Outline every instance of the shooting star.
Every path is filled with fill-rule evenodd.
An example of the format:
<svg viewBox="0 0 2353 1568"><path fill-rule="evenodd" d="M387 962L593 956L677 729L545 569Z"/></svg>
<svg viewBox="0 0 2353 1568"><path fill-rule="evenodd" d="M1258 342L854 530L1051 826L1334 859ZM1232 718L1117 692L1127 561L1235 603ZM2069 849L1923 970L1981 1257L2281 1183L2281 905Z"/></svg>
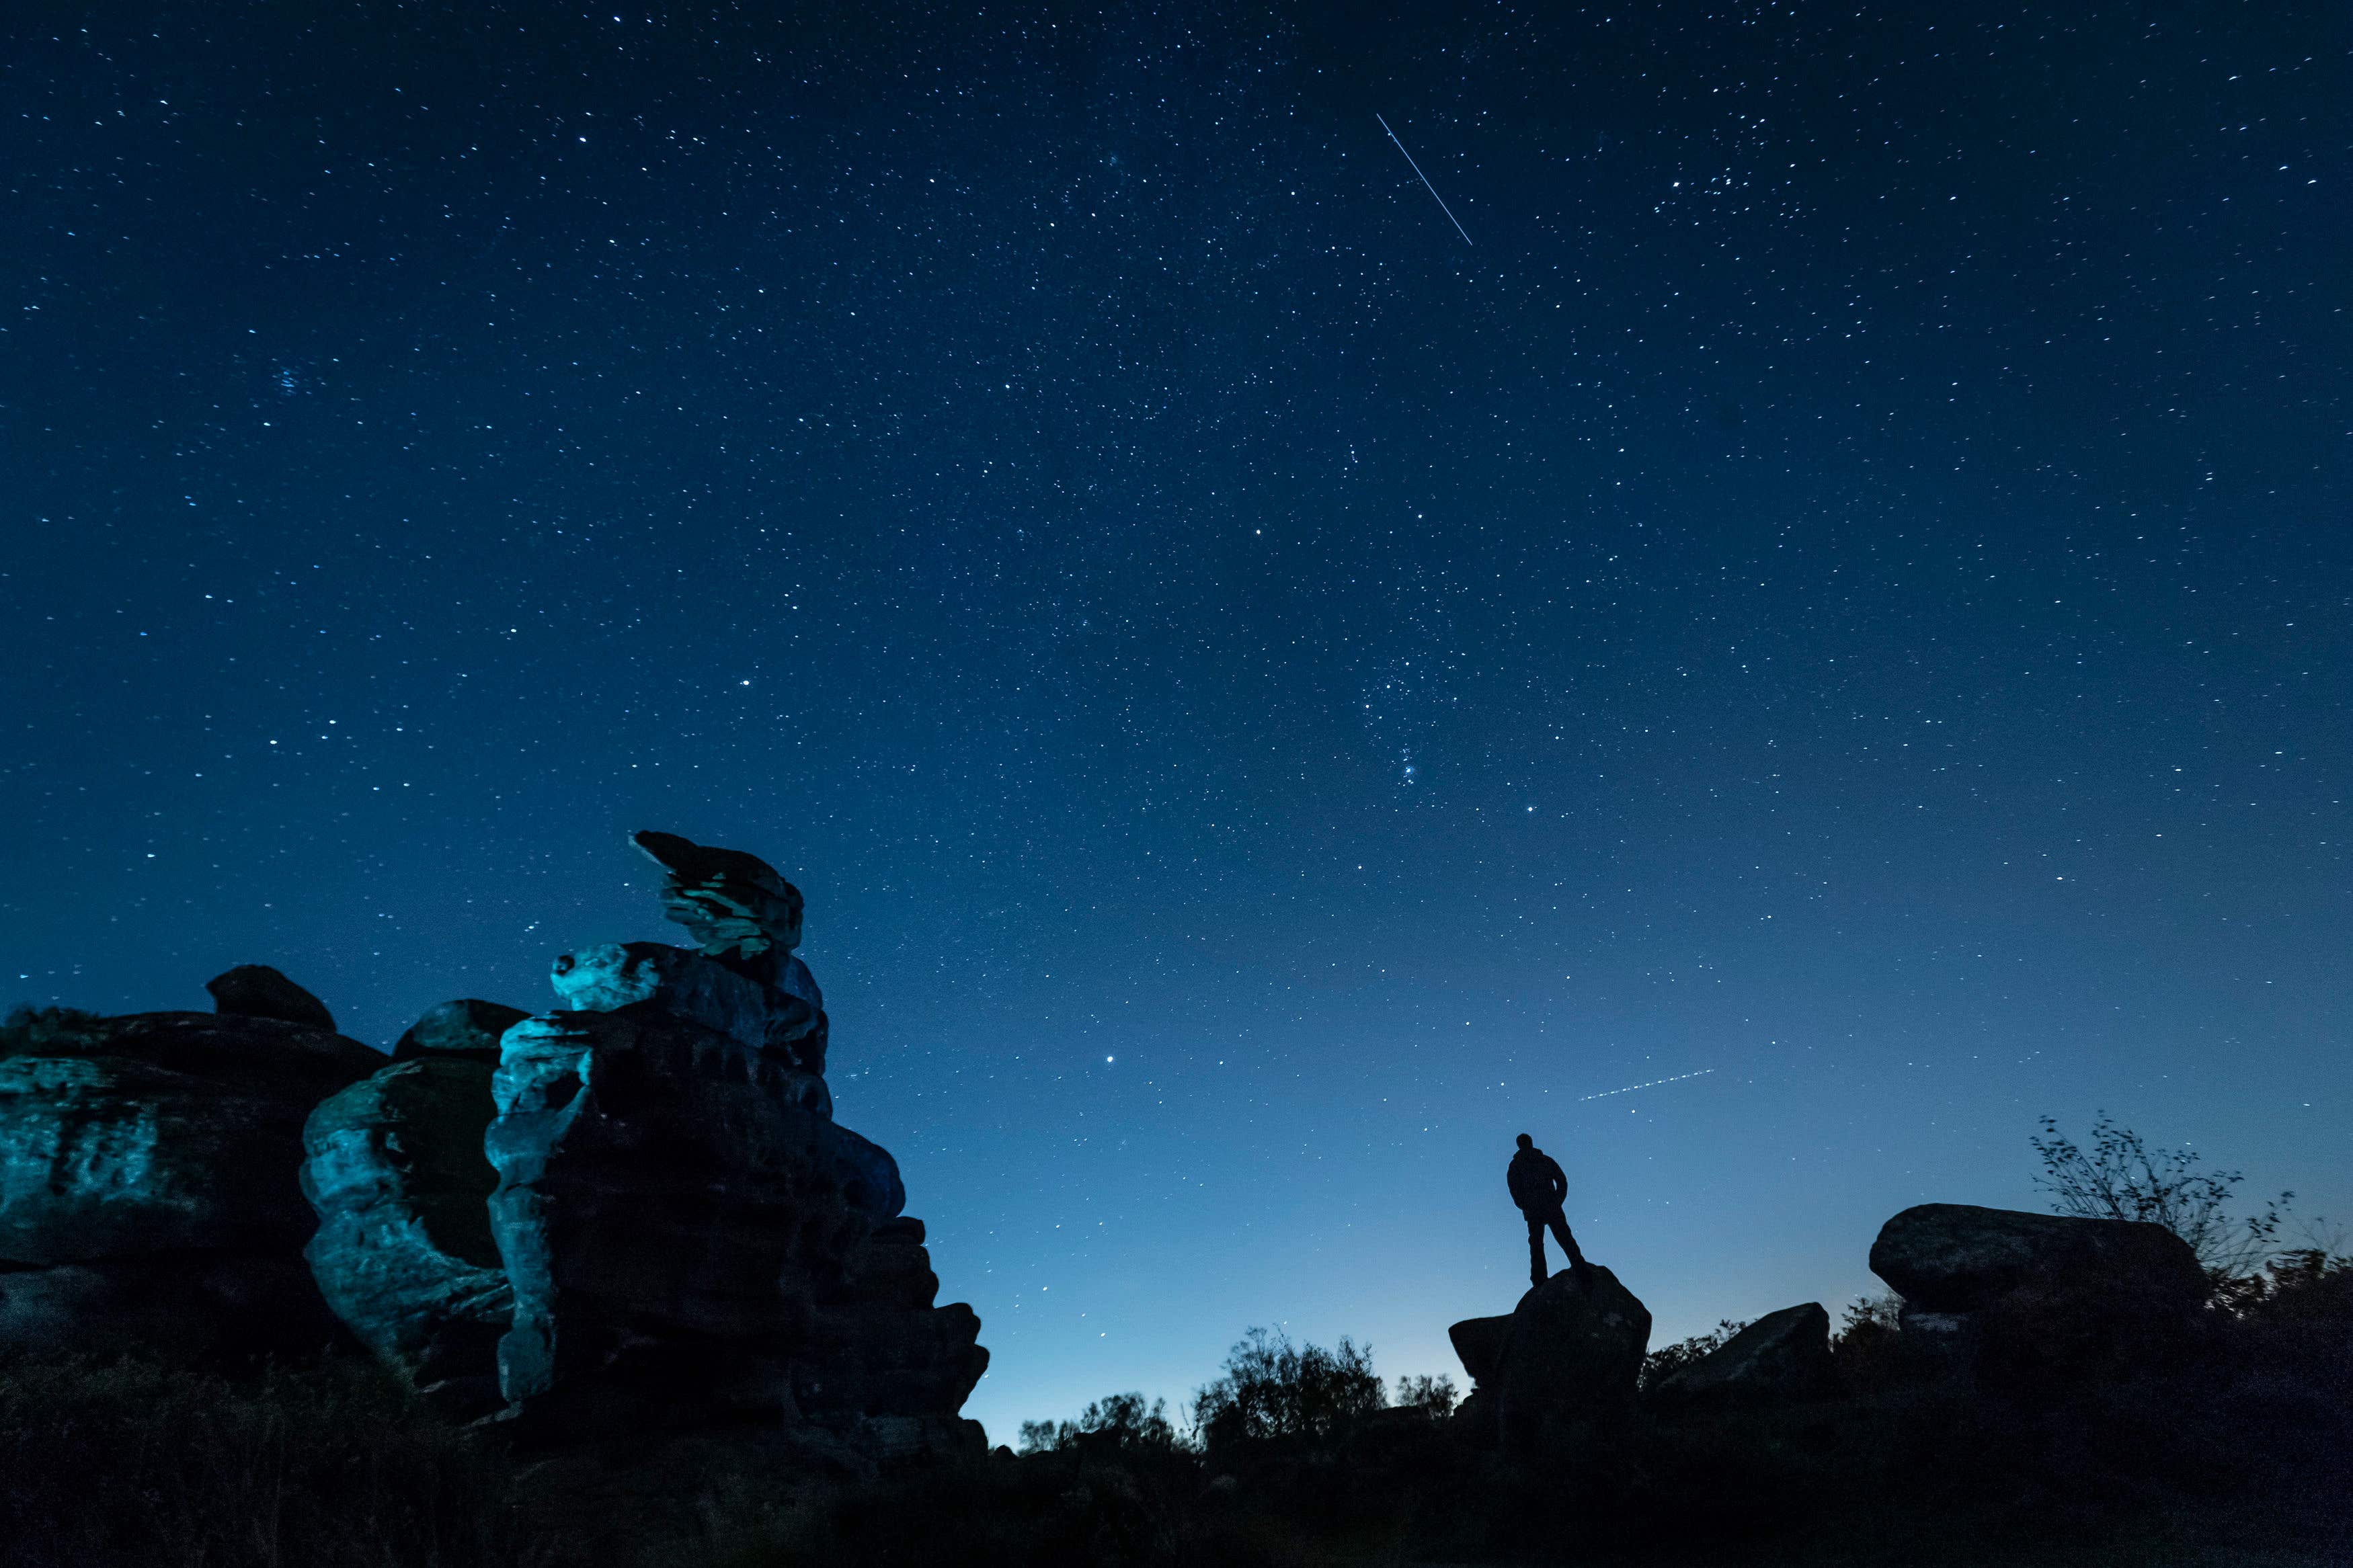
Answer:
<svg viewBox="0 0 2353 1568"><path fill-rule="evenodd" d="M1471 238L1447 205L1390 128L1387 124L1385 119L1377 112L1377 120L1422 183L1463 238L1467 246L1472 245Z"/></svg>
<svg viewBox="0 0 2353 1568"><path fill-rule="evenodd" d="M1639 1084L1580 1098L1579 1103L1630 1092L1636 1090L1708 1075L1716 1069L1702 1069L1694 1072Z"/></svg>

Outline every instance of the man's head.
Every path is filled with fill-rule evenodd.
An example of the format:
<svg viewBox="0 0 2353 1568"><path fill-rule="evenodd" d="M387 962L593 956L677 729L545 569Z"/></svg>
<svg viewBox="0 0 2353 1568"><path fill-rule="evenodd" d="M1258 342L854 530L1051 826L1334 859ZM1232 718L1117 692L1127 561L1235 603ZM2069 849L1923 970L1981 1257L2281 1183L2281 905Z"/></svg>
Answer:
<svg viewBox="0 0 2353 1568"><path fill-rule="evenodd" d="M1524 1132L1517 1136L1517 1147L1521 1150L1525 1151L1533 1148L1533 1141L1531 1135Z"/></svg>

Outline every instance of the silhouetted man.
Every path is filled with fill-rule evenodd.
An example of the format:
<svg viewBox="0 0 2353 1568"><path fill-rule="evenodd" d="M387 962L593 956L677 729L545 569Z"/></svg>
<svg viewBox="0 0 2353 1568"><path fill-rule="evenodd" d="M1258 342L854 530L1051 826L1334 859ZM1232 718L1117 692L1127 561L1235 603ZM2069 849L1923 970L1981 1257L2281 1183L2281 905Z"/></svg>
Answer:
<svg viewBox="0 0 2353 1568"><path fill-rule="evenodd" d="M1543 1238L1547 1226L1561 1247L1580 1286L1586 1281L1589 1267L1567 1225L1563 1206L1567 1188L1565 1173L1555 1161L1535 1147L1530 1134L1523 1133L1517 1137L1518 1147L1507 1168L1507 1184L1513 1199L1526 1219L1531 1261L1532 1286L1543 1286L1548 1275Z"/></svg>

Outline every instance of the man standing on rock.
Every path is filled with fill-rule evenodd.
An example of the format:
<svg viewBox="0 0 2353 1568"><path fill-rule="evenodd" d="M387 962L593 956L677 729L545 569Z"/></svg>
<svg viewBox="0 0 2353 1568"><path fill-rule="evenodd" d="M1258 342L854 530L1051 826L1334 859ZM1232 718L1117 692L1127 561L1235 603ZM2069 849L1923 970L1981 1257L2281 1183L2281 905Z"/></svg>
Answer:
<svg viewBox="0 0 2353 1568"><path fill-rule="evenodd" d="M1532 1288L1543 1286L1548 1276L1544 1239L1547 1226L1559 1244L1580 1287L1588 1281L1589 1268L1566 1222L1563 1206L1568 1184L1559 1164L1534 1146L1531 1134L1518 1134L1517 1150L1507 1167L1507 1185L1513 1199L1526 1221L1530 1251Z"/></svg>

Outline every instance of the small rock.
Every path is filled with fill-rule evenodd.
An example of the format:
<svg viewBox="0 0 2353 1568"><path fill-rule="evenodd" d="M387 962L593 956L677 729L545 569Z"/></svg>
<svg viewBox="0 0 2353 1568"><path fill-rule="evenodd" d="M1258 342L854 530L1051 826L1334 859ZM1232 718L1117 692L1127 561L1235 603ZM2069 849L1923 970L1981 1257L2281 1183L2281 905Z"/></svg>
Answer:
<svg viewBox="0 0 2353 1568"><path fill-rule="evenodd" d="M1514 1318L1509 1315L1470 1319L1456 1323L1448 1330L1452 1346L1474 1384L1493 1376L1508 1342Z"/></svg>
<svg viewBox="0 0 2353 1568"><path fill-rule="evenodd" d="M1656 1387L1656 1396L1669 1400L1733 1398L1763 1399L1804 1399L1826 1395L1835 1385L1836 1374L1829 1342L1829 1316L1820 1303L1808 1303L1775 1311L1757 1321L1697 1362L1676 1372Z"/></svg>
<svg viewBox="0 0 2353 1568"><path fill-rule="evenodd" d="M281 1020L331 1032L336 1027L331 1013L322 1002L273 967L258 963L237 966L207 982L206 987L214 998L216 1013Z"/></svg>
<svg viewBox="0 0 2353 1568"><path fill-rule="evenodd" d="M463 1056L495 1065L499 1057L501 1038L506 1029L528 1016L523 1010L477 999L462 999L441 1003L427 1010L400 1037L392 1052L393 1061L403 1062L425 1055Z"/></svg>
<svg viewBox="0 0 2353 1568"><path fill-rule="evenodd" d="M632 836L632 843L667 872L663 897L667 918L686 926L706 955L754 962L772 952L788 952L800 943L804 904L801 893L764 861L746 852L703 846L676 835L644 829Z"/></svg>

